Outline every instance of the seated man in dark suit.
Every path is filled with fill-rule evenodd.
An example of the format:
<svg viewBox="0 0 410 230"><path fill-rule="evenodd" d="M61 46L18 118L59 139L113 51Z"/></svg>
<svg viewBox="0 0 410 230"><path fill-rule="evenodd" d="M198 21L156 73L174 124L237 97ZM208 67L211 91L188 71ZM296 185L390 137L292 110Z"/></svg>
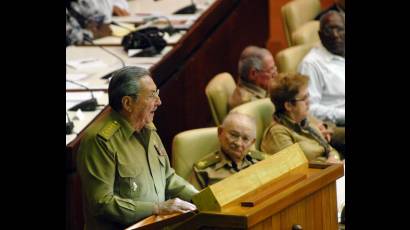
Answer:
<svg viewBox="0 0 410 230"><path fill-rule="evenodd" d="M219 181L264 159L264 154L258 151L249 149L256 139L256 124L255 120L247 115L236 113L229 113L219 128L218 126L218 136L220 144L220 149L204 157L194 165L194 172L202 188L204 188Z"/></svg>

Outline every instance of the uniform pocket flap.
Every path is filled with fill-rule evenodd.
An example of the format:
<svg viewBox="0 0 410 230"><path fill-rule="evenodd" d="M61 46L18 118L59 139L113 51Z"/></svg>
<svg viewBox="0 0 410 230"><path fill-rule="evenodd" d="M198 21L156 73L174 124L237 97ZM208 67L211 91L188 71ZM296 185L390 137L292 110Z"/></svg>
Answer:
<svg viewBox="0 0 410 230"><path fill-rule="evenodd" d="M123 177L134 177L138 176L141 172L141 168L139 167L134 166L126 165L119 164L118 167L118 171L120 176Z"/></svg>

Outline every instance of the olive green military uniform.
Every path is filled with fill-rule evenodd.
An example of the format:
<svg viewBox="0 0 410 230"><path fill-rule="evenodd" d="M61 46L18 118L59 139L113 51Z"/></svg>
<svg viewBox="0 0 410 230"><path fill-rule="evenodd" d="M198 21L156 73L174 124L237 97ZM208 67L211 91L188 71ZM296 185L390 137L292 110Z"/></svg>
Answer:
<svg viewBox="0 0 410 230"><path fill-rule="evenodd" d="M250 150L243 160L241 165L238 165L231 160L220 150L218 150L202 158L201 160L194 164L194 171L200 185L202 189L203 188L220 181L229 176L234 174L239 171L248 167L253 164L264 159L264 154L258 151L254 150Z"/></svg>
<svg viewBox="0 0 410 230"><path fill-rule="evenodd" d="M327 142L317 128L309 125L309 121L306 122L304 127L296 123L287 116L283 115L279 117L275 115L275 119L273 120L271 124L265 131L262 139L261 146L261 150L269 154L274 154L287 147L295 143L298 143L305 154L309 161L326 161L326 150L329 155L333 155L338 159L340 159L339 153L332 147L328 144L322 144L318 141L318 137L313 135L312 132L307 131L307 126L311 127L315 131L316 135L320 135L321 141Z"/></svg>
<svg viewBox="0 0 410 230"><path fill-rule="evenodd" d="M84 204L85 222L85 229L122 229L153 213L155 203L164 201L171 198L178 197L189 202L193 195L198 192L193 186L177 175L170 166L169 160L155 127L152 123L145 126L140 133L136 133L132 127L119 113L112 111L109 115L94 123L88 128L80 146L77 159L78 169L82 184Z"/></svg>
<svg viewBox="0 0 410 230"><path fill-rule="evenodd" d="M237 106L254 100L261 99L268 97L269 95L267 91L253 84L245 82L240 80L232 95L229 99L228 103L229 105L229 109L231 109Z"/></svg>

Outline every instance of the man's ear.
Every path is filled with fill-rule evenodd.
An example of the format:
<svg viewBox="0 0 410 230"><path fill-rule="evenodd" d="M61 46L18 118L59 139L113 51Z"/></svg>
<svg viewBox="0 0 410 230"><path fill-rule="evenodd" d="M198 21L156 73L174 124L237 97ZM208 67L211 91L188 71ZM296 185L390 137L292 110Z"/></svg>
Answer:
<svg viewBox="0 0 410 230"><path fill-rule="evenodd" d="M122 107L123 109L128 112L131 112L131 102L132 98L129 96L125 96L121 98Z"/></svg>
<svg viewBox="0 0 410 230"><path fill-rule="evenodd" d="M218 136L222 133L223 129L221 126L218 126L217 130L218 134Z"/></svg>
<svg viewBox="0 0 410 230"><path fill-rule="evenodd" d="M251 68L249 71L249 75L248 79L252 82L254 82L256 80L257 76L257 72L258 72L255 68Z"/></svg>

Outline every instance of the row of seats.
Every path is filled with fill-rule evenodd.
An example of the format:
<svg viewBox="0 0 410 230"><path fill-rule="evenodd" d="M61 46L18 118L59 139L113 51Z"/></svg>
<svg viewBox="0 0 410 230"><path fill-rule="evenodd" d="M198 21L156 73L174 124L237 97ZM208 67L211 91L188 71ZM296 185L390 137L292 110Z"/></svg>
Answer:
<svg viewBox="0 0 410 230"><path fill-rule="evenodd" d="M319 0L293 0L282 6L281 11L283 26L285 34L289 47L296 45L306 44L319 41L318 31L319 29L319 22L313 19L321 12L321 6Z"/></svg>
<svg viewBox="0 0 410 230"><path fill-rule="evenodd" d="M227 106L229 98L232 94L236 86L235 82L231 74L225 72L217 75L208 83L205 89L205 93L207 97L213 119L216 125L220 125L223 119L229 111ZM310 43L308 44L300 45L288 48L281 51L275 56L276 64L278 68L279 72L287 72L292 73L297 71L297 67L303 58L308 52L316 43Z"/></svg>
<svg viewBox="0 0 410 230"><path fill-rule="evenodd" d="M299 63L307 53L319 40L318 32L319 30L319 22L314 20L315 16L319 14L321 9L319 0L294 0L289 2L282 7L282 17L284 25L285 34L290 48L282 50L275 57L279 72L296 72ZM217 127L211 127L209 128L202 128L185 131L178 134L174 137L172 147L172 164L177 174L186 179L199 189L199 185L193 176L192 172L194 163L206 155L219 149L219 143L217 135ZM215 124L219 126L229 111L228 106L229 97L233 94L236 84L231 74L225 72L216 75L206 86L205 91L213 119ZM272 121L272 115L275 109L269 97L237 106L231 111L250 115L256 119L256 142L251 148L259 150L264 131Z"/></svg>

